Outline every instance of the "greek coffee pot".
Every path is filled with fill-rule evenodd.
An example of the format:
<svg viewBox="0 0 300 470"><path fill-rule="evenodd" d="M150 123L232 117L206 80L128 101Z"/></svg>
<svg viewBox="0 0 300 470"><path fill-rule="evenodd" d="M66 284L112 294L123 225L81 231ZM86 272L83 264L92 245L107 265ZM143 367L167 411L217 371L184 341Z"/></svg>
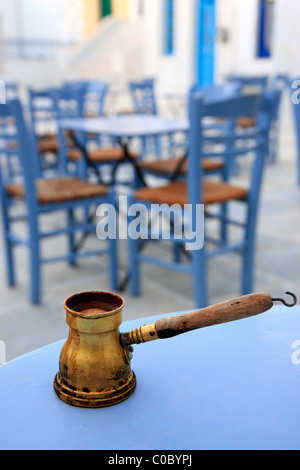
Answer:
<svg viewBox="0 0 300 470"><path fill-rule="evenodd" d="M131 396L136 386L136 377L130 366L133 350L132 345L156 340L170 338L197 329L242 319L263 313L272 308L275 301L280 301L289 307L295 306L297 300L294 294L286 292L294 298L291 305L280 299L272 299L268 293L256 293L247 295L189 313L177 316L163 318L152 324L142 326L129 332L120 334L119 328L122 322L122 313L125 303L123 298L114 293L94 291L76 294L66 299L64 305L66 312L66 322L69 327L68 337L61 351L59 362L59 370L54 379L54 389L59 398L69 404L82 407L92 408L105 407L119 403Z"/></svg>

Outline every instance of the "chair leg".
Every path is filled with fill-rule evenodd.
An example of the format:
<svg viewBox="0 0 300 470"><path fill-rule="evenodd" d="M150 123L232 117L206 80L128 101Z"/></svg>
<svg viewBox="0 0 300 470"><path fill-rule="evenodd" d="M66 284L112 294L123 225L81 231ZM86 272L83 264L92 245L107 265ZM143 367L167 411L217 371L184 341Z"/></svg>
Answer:
<svg viewBox="0 0 300 470"><path fill-rule="evenodd" d="M298 174L297 177L298 175L297 182L300 187L300 143L298 146L297 164L297 172Z"/></svg>
<svg viewBox="0 0 300 470"><path fill-rule="evenodd" d="M15 285L15 274L14 261L13 244L9 238L10 228L10 224L9 215L8 211L9 203L6 198L4 193L2 196L2 218L4 237L5 252L6 262L6 269L7 283L10 287Z"/></svg>
<svg viewBox="0 0 300 470"><path fill-rule="evenodd" d="M251 249L247 248L244 255L243 265L242 286L242 295L246 295L252 293L253 291L253 276L254 268L253 249Z"/></svg>
<svg viewBox="0 0 300 470"><path fill-rule="evenodd" d="M243 255L242 275L242 279L241 294L246 295L253 292L254 282L254 271L255 249L255 220L253 220L251 216L248 216L248 222L246 230L246 244L245 249Z"/></svg>
<svg viewBox="0 0 300 470"><path fill-rule="evenodd" d="M130 291L132 296L137 297L140 295L141 288L140 285L140 269L138 257L138 248L139 244L137 240L133 240L129 239L129 256L130 278Z"/></svg>
<svg viewBox="0 0 300 470"><path fill-rule="evenodd" d="M110 212L110 216L109 223L110 226L116 228L112 232L116 233L116 237L110 237L108 240L109 248L108 246L109 252L109 262L110 280L111 290L119 290L119 277L118 254L118 247L117 224L117 217L118 209L117 202L113 191L110 196L110 203L116 210Z"/></svg>
<svg viewBox="0 0 300 470"><path fill-rule="evenodd" d="M228 225L225 219L228 217L228 206L227 204L223 204L220 209L221 213L220 235L220 238L223 245L226 245L228 241Z"/></svg>
<svg viewBox="0 0 300 470"><path fill-rule="evenodd" d="M29 223L29 234L30 232L29 240L30 268L31 272L30 291L30 299L33 304L39 304L41 299L41 267L40 246L40 242L38 228L37 216L32 214L31 213L28 219Z"/></svg>
<svg viewBox="0 0 300 470"><path fill-rule="evenodd" d="M70 255L69 264L72 266L76 266L76 262L75 243L75 236L74 232L70 232L68 235L69 255ZM71 209L67 211L67 220L68 226L73 226L74 222L74 211Z"/></svg>
<svg viewBox="0 0 300 470"><path fill-rule="evenodd" d="M30 251L31 276L30 298L33 304L39 304L41 295L41 265L40 256L39 243L35 244L31 242Z"/></svg>
<svg viewBox="0 0 300 470"><path fill-rule="evenodd" d="M173 257L175 262L180 263L181 259L181 244L179 244L174 242L173 247Z"/></svg>
<svg viewBox="0 0 300 470"><path fill-rule="evenodd" d="M203 308L207 306L209 301L208 297L207 284L207 269L206 265L207 265L205 253L205 246L199 250L191 251L192 271L193 280L194 286L194 294L195 298L196 308Z"/></svg>
<svg viewBox="0 0 300 470"><path fill-rule="evenodd" d="M14 258L13 247L13 243L9 240L7 236L5 238L5 254L6 258L7 276L7 284L12 287L16 285L15 276Z"/></svg>
<svg viewBox="0 0 300 470"><path fill-rule="evenodd" d="M111 289L113 290L117 290L119 289L118 268L118 263L117 244L117 240L112 240L107 241L109 242L109 259L110 267L109 265L110 275L110 281Z"/></svg>
<svg viewBox="0 0 300 470"><path fill-rule="evenodd" d="M140 269L138 257L139 251L139 240L135 240L130 237L130 233L128 233L128 247L129 255L128 253L129 259L129 283L130 291L132 296L136 297L140 295ZM127 226L129 227L131 220L132 222L132 218L128 214L127 221ZM131 206L132 202L131 196L128 199L128 208Z"/></svg>

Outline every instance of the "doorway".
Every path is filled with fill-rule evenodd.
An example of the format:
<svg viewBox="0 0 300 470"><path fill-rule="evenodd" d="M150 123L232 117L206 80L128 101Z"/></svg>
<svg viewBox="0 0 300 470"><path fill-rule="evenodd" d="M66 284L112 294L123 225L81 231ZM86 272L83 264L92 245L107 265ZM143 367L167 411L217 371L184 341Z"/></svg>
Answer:
<svg viewBox="0 0 300 470"><path fill-rule="evenodd" d="M214 82L215 64L215 50L216 28L215 22L216 10L216 0L197 0L197 40L196 73L196 80L199 86L205 86L210 85Z"/></svg>
<svg viewBox="0 0 300 470"><path fill-rule="evenodd" d="M100 18L110 15L111 15L112 11L111 2L111 0L99 0L99 4Z"/></svg>

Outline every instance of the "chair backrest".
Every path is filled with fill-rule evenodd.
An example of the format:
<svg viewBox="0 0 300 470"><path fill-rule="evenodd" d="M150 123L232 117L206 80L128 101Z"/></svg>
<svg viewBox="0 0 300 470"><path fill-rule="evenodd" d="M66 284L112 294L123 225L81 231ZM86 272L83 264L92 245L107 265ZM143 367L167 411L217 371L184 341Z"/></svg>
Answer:
<svg viewBox="0 0 300 470"><path fill-rule="evenodd" d="M294 122L298 147L299 150L300 148L300 78L296 79L295 77L295 79L291 79L289 83L291 99L293 110L294 118Z"/></svg>
<svg viewBox="0 0 300 470"><path fill-rule="evenodd" d="M54 101L55 111L57 121L70 118L85 118L84 109L84 92L83 88L64 88L53 90L52 95ZM58 125L59 152L58 159L58 170L60 174L68 174L68 154L71 149L76 147L74 140L70 135L70 133L65 131ZM82 142L85 142L86 136L84 133L76 133L76 137L80 135Z"/></svg>
<svg viewBox="0 0 300 470"><path fill-rule="evenodd" d="M230 83L226 83L222 84L211 85L200 87L196 85L191 89L195 92L201 93L205 101L211 101L222 100L236 95L241 92L241 87L239 82L234 82Z"/></svg>
<svg viewBox="0 0 300 470"><path fill-rule="evenodd" d="M134 112L138 114L146 114L157 115L157 107L155 95L155 83L154 79L146 79L139 82L129 81L129 87L134 107Z"/></svg>
<svg viewBox="0 0 300 470"><path fill-rule="evenodd" d="M30 87L28 91L29 101L29 108L34 131L37 136L42 135L46 133L53 133L50 131L56 131L55 124L55 109L52 94L52 89L37 90Z"/></svg>
<svg viewBox="0 0 300 470"><path fill-rule="evenodd" d="M11 100L8 104L0 106L0 117L1 121L0 130L1 140L5 139L8 146L12 143L17 146L17 151L7 152L5 154L7 161L11 156L11 154L16 154L19 160L22 171L22 181L25 187L25 191L26 199L29 205L30 210L34 210L37 204L35 182L39 175L39 171L38 154L32 130L30 118L25 114L20 100ZM5 169L9 163L2 162L0 173L0 179L1 191L5 190L5 185L9 182Z"/></svg>
<svg viewBox="0 0 300 470"><path fill-rule="evenodd" d="M249 92L260 93L264 91L265 91L268 86L269 82L269 76L265 75L261 76L249 76L235 75L234 74L227 76L227 81L238 83L241 88L242 91L246 92L251 91Z"/></svg>
<svg viewBox="0 0 300 470"><path fill-rule="evenodd" d="M194 204L202 204L201 196L202 180L202 167L198 162L203 158L215 157L223 158L226 163L230 158L249 154L251 152L256 155L253 166L252 173L252 180L255 176L255 182L251 183L251 188L254 192L253 197L257 197L260 185L264 163L264 156L267 155L267 148L268 136L270 128L270 104L272 97L265 94L251 95L245 95L241 94L237 96L213 102L205 102L201 93L192 91L189 97L189 108L190 124L188 170L189 203ZM235 123L237 119L245 115L256 117L257 125L255 129L244 131L237 131L235 126L224 126L224 129L216 135L209 137L203 124L204 118L220 118L229 122ZM209 145L213 145L214 143L219 145L217 151L206 151L204 144Z"/></svg>
<svg viewBox="0 0 300 470"><path fill-rule="evenodd" d="M9 109L7 105L0 105L0 155L1 169L2 179L6 182L14 182L16 178L20 175L20 170L19 151L18 142L16 136L15 125L14 120L10 114Z"/></svg>
<svg viewBox="0 0 300 470"><path fill-rule="evenodd" d="M104 115L105 103L108 91L108 84L104 82L100 81L81 81L77 82L73 82L67 83L64 86L65 89L77 92L81 92L83 95L83 104L84 108L83 111L85 116L89 117L99 117Z"/></svg>
<svg viewBox="0 0 300 470"><path fill-rule="evenodd" d="M5 84L6 98L8 101L14 99L19 98L20 88L18 83L10 82L6 83Z"/></svg>
<svg viewBox="0 0 300 470"><path fill-rule="evenodd" d="M282 101L283 89L281 88L273 88L268 95L269 97L269 104L271 116L271 120L272 122L276 122L277 121L279 117L281 101Z"/></svg>
<svg viewBox="0 0 300 470"><path fill-rule="evenodd" d="M51 96L53 100L56 119L77 118L84 117L84 93L82 88L75 89L71 88L64 88L53 89L51 92Z"/></svg>

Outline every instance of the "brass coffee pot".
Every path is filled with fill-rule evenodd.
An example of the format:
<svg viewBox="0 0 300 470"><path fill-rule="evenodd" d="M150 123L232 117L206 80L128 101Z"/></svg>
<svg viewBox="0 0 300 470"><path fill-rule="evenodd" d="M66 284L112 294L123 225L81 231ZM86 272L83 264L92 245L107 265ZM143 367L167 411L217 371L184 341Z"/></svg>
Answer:
<svg viewBox="0 0 300 470"><path fill-rule="evenodd" d="M289 307L295 306L297 299L294 294L286 292L293 297L293 303L289 304L281 299L272 299L270 295L266 293L250 294L190 313L172 317L163 318L152 324L146 325L126 333L120 334L119 328L122 322L122 311L125 304L124 299L117 294L106 292L85 292L71 296L65 300L64 305L66 312L66 322L69 327L69 335L61 351L59 363L59 370L54 379L54 389L59 398L69 404L82 407L92 408L105 407L119 403L131 396L136 386L136 377L130 366L133 350L132 345L160 339L170 338L192 330L242 319L263 313L272 308L275 301L280 301Z"/></svg>

